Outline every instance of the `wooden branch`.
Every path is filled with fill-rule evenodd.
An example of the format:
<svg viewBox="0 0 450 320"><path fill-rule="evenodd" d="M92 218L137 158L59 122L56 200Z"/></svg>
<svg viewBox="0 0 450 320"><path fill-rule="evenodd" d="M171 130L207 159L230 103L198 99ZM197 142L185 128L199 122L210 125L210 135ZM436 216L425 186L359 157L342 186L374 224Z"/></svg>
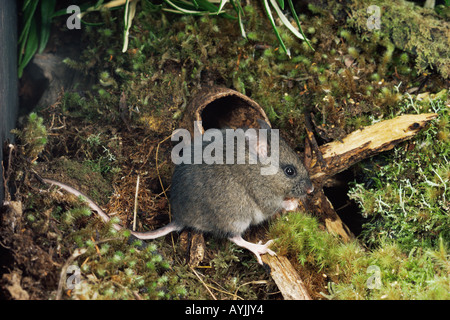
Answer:
<svg viewBox="0 0 450 320"><path fill-rule="evenodd" d="M203 260L206 249L206 247L203 235L201 232L184 230L180 235L180 247L181 251L186 257L186 262L192 267L198 267L202 260Z"/></svg>
<svg viewBox="0 0 450 320"><path fill-rule="evenodd" d="M336 212L332 204L329 200L324 193L322 188L317 189L312 198L307 204L306 206L302 204L304 209L298 211L310 212L314 214L314 216L318 217L319 221L324 224L328 231L329 232L338 236L345 242L347 242L356 237L353 234L349 229L344 223Z"/></svg>
<svg viewBox="0 0 450 320"><path fill-rule="evenodd" d="M266 254L262 256L262 261L271 267L271 276L281 291L282 295L285 300L311 300L311 299L302 280L287 258L284 256L271 256Z"/></svg>
<svg viewBox="0 0 450 320"><path fill-rule="evenodd" d="M436 118L438 114L430 113L425 114L411 115L403 115L392 119L379 122L375 124L353 132L348 135L340 141L334 141L323 145L319 148L326 166L321 168L316 156L312 158L310 175L313 182L321 182L325 178L332 176L347 169L356 163L364 159L384 151L390 150L397 144L403 141L410 139L426 126L431 120Z"/></svg>

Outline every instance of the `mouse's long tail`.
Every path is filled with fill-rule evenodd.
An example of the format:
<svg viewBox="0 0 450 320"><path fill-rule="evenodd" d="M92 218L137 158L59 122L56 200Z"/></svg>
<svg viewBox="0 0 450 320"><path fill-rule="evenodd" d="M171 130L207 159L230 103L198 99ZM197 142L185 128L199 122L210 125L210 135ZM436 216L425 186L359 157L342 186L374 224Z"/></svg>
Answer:
<svg viewBox="0 0 450 320"><path fill-rule="evenodd" d="M55 185L68 192L78 197L83 197L86 201L88 205L93 211L97 212L104 222L106 223L110 221L110 217L91 199L86 195L80 191L64 183L55 180L44 178L38 176L44 183L48 184ZM116 224L112 224L113 228L118 231L122 229L121 225Z"/></svg>
<svg viewBox="0 0 450 320"><path fill-rule="evenodd" d="M49 184L56 185L61 188L68 192L73 194L78 197L81 196L85 199L87 203L92 210L96 211L105 223L109 222L110 218L94 201L84 194L68 185L55 180L43 178L36 176L45 183ZM173 221L162 228L156 230L145 232L138 232L130 231L136 237L143 240L151 239L155 239L163 236L169 233L174 231L178 231L183 228L179 226ZM122 226L113 223L112 227L118 231L122 229Z"/></svg>
<svg viewBox="0 0 450 320"><path fill-rule="evenodd" d="M154 239L164 236L174 231L180 231L182 228L175 222L173 221L171 222L165 226L158 229L146 232L139 232L131 231L131 234L138 238L139 239L145 240Z"/></svg>

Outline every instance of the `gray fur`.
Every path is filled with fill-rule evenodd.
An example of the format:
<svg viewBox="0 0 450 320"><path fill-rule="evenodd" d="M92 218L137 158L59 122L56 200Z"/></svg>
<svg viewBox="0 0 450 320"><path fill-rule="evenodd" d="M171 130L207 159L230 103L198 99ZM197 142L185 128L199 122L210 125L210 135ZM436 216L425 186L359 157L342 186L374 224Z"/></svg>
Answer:
<svg viewBox="0 0 450 320"><path fill-rule="evenodd" d="M280 138L279 150L280 154L280 167L275 175L260 175L261 164L233 164L185 164L177 165L172 178L171 195L170 199L171 203L173 221L177 226L190 228L213 234L220 237L230 237L241 235L252 225L258 224L268 219L282 209L283 199L290 198L300 199L313 190L307 171L294 151ZM294 165L298 174L293 178L286 176L282 169L287 165ZM209 143L203 143L203 148Z"/></svg>

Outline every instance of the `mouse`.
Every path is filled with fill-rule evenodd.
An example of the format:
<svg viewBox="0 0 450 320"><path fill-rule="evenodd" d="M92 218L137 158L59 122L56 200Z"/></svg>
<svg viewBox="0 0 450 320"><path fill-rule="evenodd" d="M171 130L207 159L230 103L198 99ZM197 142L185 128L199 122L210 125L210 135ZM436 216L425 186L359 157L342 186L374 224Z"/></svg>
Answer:
<svg viewBox="0 0 450 320"><path fill-rule="evenodd" d="M130 231L136 238L144 240L156 239L172 232L188 229L210 234L219 238L226 238L237 245L246 249L254 254L259 264L263 265L261 255L265 254L276 255L269 247L274 241L254 243L245 240L242 235L251 227L262 223L281 211L294 211L300 202L315 190L307 171L301 160L292 148L279 135L277 129L272 129L264 120L258 120L260 130L247 135L245 131L241 130L245 143L238 143L239 138L227 141L227 129L218 129L222 138L224 150L231 145L235 151L232 163L228 161L220 163L181 163L176 165L172 177L170 193L170 200L172 220L167 225L155 230L144 232ZM44 182L56 185L77 196L83 195L90 207L97 212L103 220L108 221L109 217L88 197L71 187L54 180L42 178ZM211 146L213 142L205 140L202 144L202 151ZM190 144L184 151L190 152L194 158L194 144ZM245 161L237 161L238 154L244 154ZM269 162L269 155L277 155L276 161ZM114 229L120 230L121 226L113 224ZM271 166L271 170L264 170Z"/></svg>
<svg viewBox="0 0 450 320"><path fill-rule="evenodd" d="M312 193L314 189L307 170L298 156L285 140L278 136L278 152L279 160L275 169L271 174L263 174L262 168L267 167L268 153L274 150L270 143L274 135L270 126L262 120L258 120L261 129L266 130L266 139L252 139L246 136L245 152L246 156L244 163L220 163L180 164L176 165L172 178L170 193L170 201L172 213L172 220L168 225L156 230L143 233L131 232L135 237L142 239L154 239L175 231L180 231L186 228L213 235L220 238L227 238L237 245L249 250L255 255L258 262L262 265L261 255L267 253L271 255L276 254L268 247L274 242L270 240L264 244L247 242L242 236L246 230L267 220L282 210L293 211L298 207L298 201ZM236 138L232 144L237 155L239 151ZM224 147L226 147L226 129L222 129ZM203 150L209 146L212 142L203 141ZM191 153L195 153L191 144Z"/></svg>

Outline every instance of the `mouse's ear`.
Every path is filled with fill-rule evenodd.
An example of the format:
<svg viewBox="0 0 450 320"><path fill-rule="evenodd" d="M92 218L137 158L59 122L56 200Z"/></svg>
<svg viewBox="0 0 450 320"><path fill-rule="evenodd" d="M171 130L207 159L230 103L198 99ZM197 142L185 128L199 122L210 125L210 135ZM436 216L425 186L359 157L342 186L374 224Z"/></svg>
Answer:
<svg viewBox="0 0 450 320"><path fill-rule="evenodd" d="M246 131L245 136L247 143L248 141L249 155L249 164L256 164L259 158L260 162L265 163L267 158L269 149L267 135L267 129L261 129L256 132L256 129L251 128Z"/></svg>
<svg viewBox="0 0 450 320"><path fill-rule="evenodd" d="M265 129L270 130L271 128L269 124L263 120L261 119L257 119L257 121L259 124L261 129Z"/></svg>

